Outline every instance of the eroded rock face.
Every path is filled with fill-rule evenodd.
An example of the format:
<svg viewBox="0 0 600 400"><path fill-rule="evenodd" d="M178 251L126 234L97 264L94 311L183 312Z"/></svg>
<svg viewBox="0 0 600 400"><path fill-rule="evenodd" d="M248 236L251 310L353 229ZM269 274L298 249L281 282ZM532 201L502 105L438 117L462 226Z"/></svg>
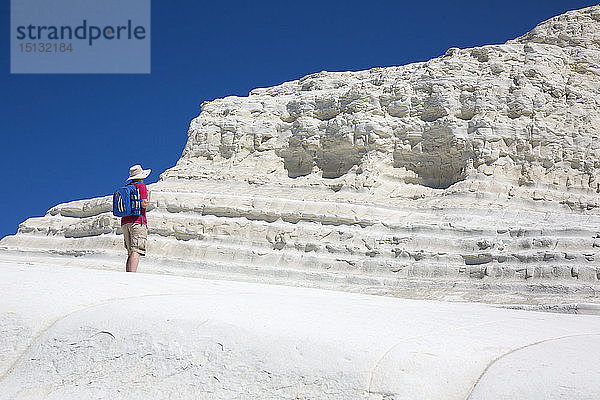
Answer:
<svg viewBox="0 0 600 400"><path fill-rule="evenodd" d="M353 72L322 72L273 87L253 90L248 97L229 97L202 104L202 113L191 122L188 141L178 164L163 173L152 189L148 269L206 276L267 280L286 283L324 285L348 289L402 292L417 278L476 286L487 281L498 290L533 284L540 291L559 284L561 293L595 293L600 275L600 182L597 175L600 164L600 6L565 13L545 22L523 36L503 44L470 49L450 49L442 56L423 63ZM43 218L26 220L16 236L4 238L0 244L12 254L73 255L89 264L120 265L122 254L119 222L111 216L109 197L58 205Z"/></svg>
<svg viewBox="0 0 600 400"><path fill-rule="evenodd" d="M201 115L191 122L188 142L176 171L197 168L204 164L233 163L250 158L254 161L244 164L254 166L259 174L264 175L264 153L274 152L290 178L315 174L324 178L337 178L363 166L367 154L393 157L393 166L407 171L394 171L403 180L436 188L445 188L479 172L516 183L528 182L598 191L597 170L600 155L597 128L600 122L598 103L600 63L598 7L567 13L547 21L522 37L503 44L471 49L451 49L443 56L426 62L391 68L376 68L368 71L332 73L322 72L274 87L253 90L247 98L231 97L203 104ZM280 178L275 174L269 181Z"/></svg>

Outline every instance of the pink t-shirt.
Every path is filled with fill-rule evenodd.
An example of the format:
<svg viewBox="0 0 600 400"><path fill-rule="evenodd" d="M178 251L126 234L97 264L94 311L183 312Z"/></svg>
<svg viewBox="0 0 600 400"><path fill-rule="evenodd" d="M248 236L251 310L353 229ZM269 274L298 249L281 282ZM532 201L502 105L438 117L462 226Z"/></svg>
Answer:
<svg viewBox="0 0 600 400"><path fill-rule="evenodd" d="M146 209L142 207L142 215L136 215L124 217L121 218L121 225L124 225L128 223L138 223L142 224L147 225L146 213ZM135 187L139 189L141 199L143 200L148 198L147 187L143 182L136 182Z"/></svg>

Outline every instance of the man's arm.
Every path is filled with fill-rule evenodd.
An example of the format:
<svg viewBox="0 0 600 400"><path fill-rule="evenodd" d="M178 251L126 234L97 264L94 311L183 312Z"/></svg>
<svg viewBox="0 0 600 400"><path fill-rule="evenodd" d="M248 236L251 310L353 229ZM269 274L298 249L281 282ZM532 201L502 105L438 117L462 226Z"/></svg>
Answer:
<svg viewBox="0 0 600 400"><path fill-rule="evenodd" d="M147 190L145 184L143 187L143 190L140 190L141 204L142 208L146 209L149 203L149 199L151 191Z"/></svg>

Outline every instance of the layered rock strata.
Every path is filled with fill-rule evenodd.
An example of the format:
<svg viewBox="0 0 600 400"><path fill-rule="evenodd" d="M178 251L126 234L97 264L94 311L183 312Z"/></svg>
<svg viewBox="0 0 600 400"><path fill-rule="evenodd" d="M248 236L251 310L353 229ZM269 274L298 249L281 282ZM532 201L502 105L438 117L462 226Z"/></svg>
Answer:
<svg viewBox="0 0 600 400"><path fill-rule="evenodd" d="M148 271L340 288L412 296L507 301L506 292L519 293L514 300L532 302L545 295L568 299L596 296L600 277L600 141L600 6L569 12L544 22L525 35L504 44L468 49L449 49L445 55L426 62L355 72L322 72L273 87L253 90L247 97L228 97L203 104L201 114L191 122L188 141L178 164L163 173L159 182L151 186L149 255L141 265ZM49 210L45 217L25 220L17 234L0 241L5 257L68 257L66 262L119 269L124 256L118 220L111 215L110 197L61 204Z"/></svg>

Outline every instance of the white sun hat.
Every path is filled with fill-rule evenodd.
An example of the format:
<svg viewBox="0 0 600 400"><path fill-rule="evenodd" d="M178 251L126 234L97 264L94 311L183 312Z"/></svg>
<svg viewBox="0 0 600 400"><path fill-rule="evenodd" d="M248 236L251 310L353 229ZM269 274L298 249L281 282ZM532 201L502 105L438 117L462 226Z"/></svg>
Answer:
<svg viewBox="0 0 600 400"><path fill-rule="evenodd" d="M137 179L143 179L147 177L151 173L151 169L147 169L147 170L142 169L141 165L137 164L130 167L129 174L130 175L127 181Z"/></svg>

